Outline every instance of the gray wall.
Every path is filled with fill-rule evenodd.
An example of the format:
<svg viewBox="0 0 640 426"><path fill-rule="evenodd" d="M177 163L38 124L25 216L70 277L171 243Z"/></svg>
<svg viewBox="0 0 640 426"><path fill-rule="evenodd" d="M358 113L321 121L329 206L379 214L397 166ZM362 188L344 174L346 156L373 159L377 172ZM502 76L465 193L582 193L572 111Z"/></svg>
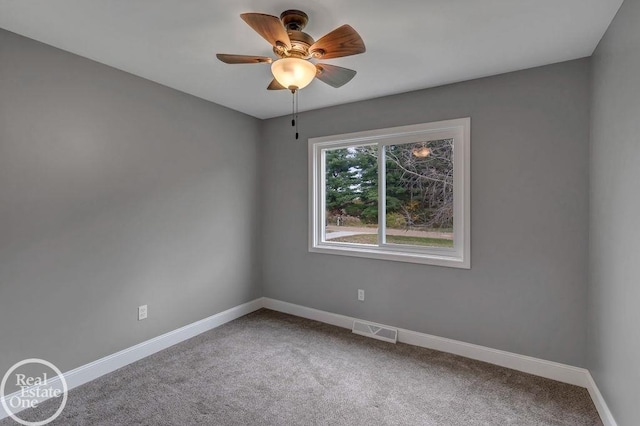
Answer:
<svg viewBox="0 0 640 426"><path fill-rule="evenodd" d="M626 0L593 56L590 187L590 263L588 366L619 425L638 425L640 414L640 252L638 248L640 233L638 222L640 215L640 43L640 0Z"/></svg>
<svg viewBox="0 0 640 426"><path fill-rule="evenodd" d="M263 281L265 296L333 312L582 367L586 335L586 314L588 223L589 60L579 60L479 80L324 109L300 114L301 140L294 140L289 116L265 121L262 154L264 161L264 250ZM308 213L307 138L468 116L472 119L471 141L472 161L472 269L466 270L312 253L307 251ZM356 301L357 288L366 289L366 302ZM304 90L299 97L304 104Z"/></svg>
<svg viewBox="0 0 640 426"><path fill-rule="evenodd" d="M259 120L22 37L0 29L0 323L0 372L23 358L42 357L68 370L260 296L257 226ZM137 322L137 305L149 304L149 319Z"/></svg>

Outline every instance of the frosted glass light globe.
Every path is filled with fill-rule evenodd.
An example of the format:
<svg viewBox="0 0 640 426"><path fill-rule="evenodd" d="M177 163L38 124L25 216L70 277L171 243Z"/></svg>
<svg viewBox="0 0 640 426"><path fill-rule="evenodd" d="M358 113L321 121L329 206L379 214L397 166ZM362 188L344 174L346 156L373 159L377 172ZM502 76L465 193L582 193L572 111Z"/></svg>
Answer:
<svg viewBox="0 0 640 426"><path fill-rule="evenodd" d="M306 60L297 58L283 58L273 62L271 67L272 73L275 78L282 86L291 90L304 88L313 81L316 75L316 68L314 64Z"/></svg>

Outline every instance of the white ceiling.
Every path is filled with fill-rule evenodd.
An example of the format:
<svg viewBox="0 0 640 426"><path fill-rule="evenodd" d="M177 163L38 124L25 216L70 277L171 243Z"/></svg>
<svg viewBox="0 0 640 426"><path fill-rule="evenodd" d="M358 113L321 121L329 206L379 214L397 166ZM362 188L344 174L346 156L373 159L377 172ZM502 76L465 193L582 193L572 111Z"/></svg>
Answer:
<svg viewBox="0 0 640 426"><path fill-rule="evenodd" d="M215 53L232 53L273 56L269 45L238 17L243 12L261 12L278 16L285 9L301 9L309 15L310 21L305 30L316 39L338 26L348 23L360 33L367 47L366 54L325 61L357 70L358 74L350 83L337 90L317 80L300 92L301 111L425 88L573 59L590 56L621 5L621 0L289 0L0 0L0 27L251 115L266 118L288 114L291 107L290 92L265 90L271 79L269 65L227 65L215 59Z"/></svg>

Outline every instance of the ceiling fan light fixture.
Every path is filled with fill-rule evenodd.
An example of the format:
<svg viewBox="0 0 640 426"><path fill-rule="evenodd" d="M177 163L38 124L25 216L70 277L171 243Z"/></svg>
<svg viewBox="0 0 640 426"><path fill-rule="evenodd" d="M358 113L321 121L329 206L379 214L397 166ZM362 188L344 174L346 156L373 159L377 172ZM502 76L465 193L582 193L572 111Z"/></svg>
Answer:
<svg viewBox="0 0 640 426"><path fill-rule="evenodd" d="M315 65L307 60L298 58L283 58L273 62L271 66L271 70L274 77L283 87L293 90L302 89L312 82L316 75L316 69Z"/></svg>

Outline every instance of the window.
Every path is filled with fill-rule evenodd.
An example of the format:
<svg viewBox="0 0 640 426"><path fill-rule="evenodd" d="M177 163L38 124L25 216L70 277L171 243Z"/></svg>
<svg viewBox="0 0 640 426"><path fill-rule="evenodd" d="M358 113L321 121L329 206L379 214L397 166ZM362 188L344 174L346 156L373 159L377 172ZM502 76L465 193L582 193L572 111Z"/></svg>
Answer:
<svg viewBox="0 0 640 426"><path fill-rule="evenodd" d="M470 118L309 139L310 201L310 251L316 252L464 268L470 268Z"/></svg>

